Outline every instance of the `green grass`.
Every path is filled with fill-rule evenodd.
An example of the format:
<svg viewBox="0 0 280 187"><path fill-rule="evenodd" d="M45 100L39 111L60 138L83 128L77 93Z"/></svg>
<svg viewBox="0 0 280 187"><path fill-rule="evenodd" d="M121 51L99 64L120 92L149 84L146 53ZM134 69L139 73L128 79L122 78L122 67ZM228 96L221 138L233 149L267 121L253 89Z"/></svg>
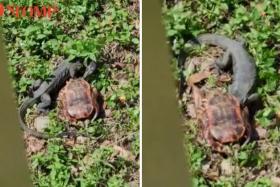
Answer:
<svg viewBox="0 0 280 187"><path fill-rule="evenodd" d="M216 179L209 179L203 171L203 167L210 163L217 163L218 169L221 168L220 162L225 158L216 155L210 151L207 147L201 147L194 141L192 126L189 121L186 122L187 130L185 134L186 139L185 144L187 153L191 155L190 163L192 167L195 186L272 186L272 178L276 176L278 172L273 169L268 169L274 166L279 166L278 160L279 158L279 122L276 122L276 112L280 112L280 90L279 59L280 25L278 21L280 17L280 5L279 1L271 1L267 0L259 1L255 0L251 1L205 0L200 1L184 1L176 3L169 1L163 5L163 19L166 27L166 31L168 38L168 42L174 55L172 62L172 66L176 67L176 57L182 52L186 52L190 56L194 56L190 47L186 42L190 34L195 35L202 33L216 33L225 35L234 38L241 37L245 39L247 48L256 61L258 75L257 90L261 97L264 107L258 111L255 117L256 123L264 128L268 131L268 136L266 139L254 142L243 148L234 145L230 148L233 152L232 158L233 162L232 166L236 168L231 176L227 176L220 172ZM207 83L211 85L215 84L215 80L211 78ZM175 78L178 78L179 69L175 70Z"/></svg>
<svg viewBox="0 0 280 187"><path fill-rule="evenodd" d="M122 186L128 186L130 182L139 182L139 165L138 161L139 153L139 77L138 69L139 37L139 22L138 3L125 0L108 0L90 1L78 0L76 1L59 1L60 12L50 19L44 18L16 18L12 16L5 16L1 17L9 64L9 71L13 78L13 85L19 104L27 97L30 85L37 79L48 79L56 66L64 60L72 60L81 59L88 62L94 60L98 63L98 69L91 79L90 83L97 88L103 97L106 116L81 127L79 130L88 133L92 137L81 142L70 139L52 139L45 141L35 140L35 146L44 143L42 149L30 152L30 148L34 145L29 143L27 138L26 143L28 159L32 175L33 185L38 186L74 186L109 186L113 187ZM65 122L59 121L56 114L57 108L53 108L48 115L50 120L48 134L55 134L65 128ZM43 1L9 1L18 5L53 4L51 0ZM27 116L29 123L38 115L32 107Z"/></svg>

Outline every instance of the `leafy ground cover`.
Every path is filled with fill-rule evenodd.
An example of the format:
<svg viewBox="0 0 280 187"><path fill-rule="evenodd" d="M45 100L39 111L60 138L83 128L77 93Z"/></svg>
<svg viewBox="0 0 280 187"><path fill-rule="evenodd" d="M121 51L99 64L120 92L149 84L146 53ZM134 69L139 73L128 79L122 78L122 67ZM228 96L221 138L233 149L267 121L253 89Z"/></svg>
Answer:
<svg viewBox="0 0 280 187"><path fill-rule="evenodd" d="M202 63L209 61L214 61L217 56L217 49L203 47L196 50L189 46L186 42L190 34L195 35L202 33L216 33L228 36L232 38L244 38L246 42L246 47L256 61L258 75L257 90L261 97L262 105L254 115L255 127L260 129L261 138L252 142L245 146L241 146L238 144L228 145L231 152L230 156L226 156L213 152L205 143L201 145L197 139L199 132L199 128L195 121L189 117L190 114L186 105L190 104L187 94L184 94L179 101L185 121L184 125L186 154L191 156L189 162L192 170L194 186L244 186L248 187L265 186L280 186L279 140L280 133L279 129L280 99L280 64L279 59L280 25L278 21L280 17L280 2L264 0L242 1L236 0L232 1L222 0L202 0L200 1L165 1L163 4L163 18L166 28L169 43L174 56L172 60L172 65L174 68L174 76L179 83L180 81L180 71L177 58L182 52L186 52L188 56L185 65L193 61ZM228 85L219 85L219 77L211 76L205 81L208 88L226 87ZM185 77L192 73L187 67L183 72Z"/></svg>
<svg viewBox="0 0 280 187"><path fill-rule="evenodd" d="M10 15L1 17L9 64L9 71L13 78L13 85L20 105L29 94L29 89L34 80L39 79L47 80L58 64L65 60L74 60L78 58L87 61L95 60L98 65L97 71L92 78L90 83L96 87L103 97L104 114L96 121L88 121L87 125L83 124L79 130L90 134L91 138L80 136L76 138L71 137L42 140L28 136L24 137L29 164L32 175L33 185L38 186L53 186L57 187L68 186L131 186L139 184L139 80L139 6L138 1L105 0L91 1L79 0L75 1L58 1L59 12L50 18L17 18ZM48 133L55 134L65 128L65 123L59 120L56 114L57 108L55 107L50 110L47 117L49 121ZM43 1L9 1L8 4L25 5L54 5L54 1L47 0ZM33 129L33 123L39 115L33 106L26 116L28 125Z"/></svg>

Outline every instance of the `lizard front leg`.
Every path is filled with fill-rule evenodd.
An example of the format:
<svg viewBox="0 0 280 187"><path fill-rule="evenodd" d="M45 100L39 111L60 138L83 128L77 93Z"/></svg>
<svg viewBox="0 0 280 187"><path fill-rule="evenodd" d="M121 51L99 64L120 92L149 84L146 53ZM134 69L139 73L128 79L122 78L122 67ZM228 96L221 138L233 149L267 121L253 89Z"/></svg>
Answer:
<svg viewBox="0 0 280 187"><path fill-rule="evenodd" d="M228 68L232 63L232 58L231 53L227 50L222 57L219 57L214 63L210 64L209 68L215 70L214 73L218 75L222 74L222 70L224 70Z"/></svg>
<svg viewBox="0 0 280 187"><path fill-rule="evenodd" d="M218 59L215 64L217 65L219 69L223 70L227 68L232 65L232 56L230 51L228 50L227 49L222 58L223 59Z"/></svg>
<svg viewBox="0 0 280 187"><path fill-rule="evenodd" d="M82 68L83 65L79 62L79 61L75 63L71 63L69 66L69 71L71 78L74 78L77 74Z"/></svg>
<svg viewBox="0 0 280 187"><path fill-rule="evenodd" d="M34 92L39 89L43 82L41 79L37 79L39 80L35 80L31 86L30 85L29 92L29 96L30 94L33 98L34 95Z"/></svg>
<svg viewBox="0 0 280 187"><path fill-rule="evenodd" d="M95 62L92 62L88 65L84 64L86 67L85 74L84 72L83 78L86 79L91 75L93 74L96 69L97 66Z"/></svg>
<svg viewBox="0 0 280 187"><path fill-rule="evenodd" d="M236 36L236 41L240 43L240 45L244 47L246 45L246 41L241 35L237 35L239 36Z"/></svg>

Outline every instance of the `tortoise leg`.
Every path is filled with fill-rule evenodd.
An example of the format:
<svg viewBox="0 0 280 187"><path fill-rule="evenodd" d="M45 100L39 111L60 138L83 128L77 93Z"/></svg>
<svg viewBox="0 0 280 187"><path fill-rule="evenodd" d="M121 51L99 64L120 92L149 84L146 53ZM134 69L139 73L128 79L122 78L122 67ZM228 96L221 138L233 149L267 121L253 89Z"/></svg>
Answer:
<svg viewBox="0 0 280 187"><path fill-rule="evenodd" d="M247 134L246 136L247 136L245 141L242 146L244 146L250 142L251 140L251 138L253 134L252 127L250 123L248 122L249 112L247 107L246 106L242 112L242 116L244 120Z"/></svg>
<svg viewBox="0 0 280 187"><path fill-rule="evenodd" d="M65 120L69 122L68 124L67 122L66 129L68 129L70 127L69 124L72 124L76 122L77 120L70 115L69 114L67 110L63 109L63 110L60 115L60 118L63 120Z"/></svg>
<svg viewBox="0 0 280 187"><path fill-rule="evenodd" d="M95 113L92 119L93 120L94 120L98 117L99 113L99 107L97 106L95 106Z"/></svg>
<svg viewBox="0 0 280 187"><path fill-rule="evenodd" d="M207 142L214 150L218 152L222 153L226 152L223 150L223 145L219 142L217 141L211 136L210 131L208 128L207 130L206 130L204 135Z"/></svg>
<svg viewBox="0 0 280 187"><path fill-rule="evenodd" d="M94 87L92 90L92 91L93 106L94 106L95 113L92 119L93 120L95 120L98 116L100 112L100 107L98 101L98 93L96 89Z"/></svg>

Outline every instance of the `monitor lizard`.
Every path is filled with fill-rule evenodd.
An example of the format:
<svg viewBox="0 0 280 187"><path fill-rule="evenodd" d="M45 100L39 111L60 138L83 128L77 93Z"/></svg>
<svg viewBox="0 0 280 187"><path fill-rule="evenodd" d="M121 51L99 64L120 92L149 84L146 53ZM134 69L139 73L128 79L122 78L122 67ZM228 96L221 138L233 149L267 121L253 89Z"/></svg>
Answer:
<svg viewBox="0 0 280 187"><path fill-rule="evenodd" d="M232 66L233 74L233 81L229 88L229 93L235 96L239 99L241 104L244 105L248 103L257 99L258 97L257 93L253 93L256 79L256 66L254 60L246 50L244 46L244 42L233 40L227 37L215 34L202 34L197 37L198 43L203 44L214 45L220 47L225 50L225 52L222 60L217 60L217 65L220 69L224 69L230 65Z"/></svg>
<svg viewBox="0 0 280 187"><path fill-rule="evenodd" d="M38 88L38 89L33 92L33 97L28 99L23 102L19 108L18 112L18 116L20 123L21 128L28 134L32 135L38 138L42 138L45 139L50 138L49 136L44 133L38 132L37 131L30 128L26 125L25 118L26 113L28 108L35 104L35 103L39 103L37 107L38 107L39 110L44 111L51 103L51 95L56 94L63 86L68 79L75 77L75 76L83 67L83 66L80 62L72 63L66 62L62 62L64 63L60 64L53 74L54 76L50 82L48 83L45 81L40 84ZM96 63L92 63L88 66L87 67L83 77L85 78L89 75L94 71L96 67ZM60 136L64 136L65 132L57 135L56 137Z"/></svg>

